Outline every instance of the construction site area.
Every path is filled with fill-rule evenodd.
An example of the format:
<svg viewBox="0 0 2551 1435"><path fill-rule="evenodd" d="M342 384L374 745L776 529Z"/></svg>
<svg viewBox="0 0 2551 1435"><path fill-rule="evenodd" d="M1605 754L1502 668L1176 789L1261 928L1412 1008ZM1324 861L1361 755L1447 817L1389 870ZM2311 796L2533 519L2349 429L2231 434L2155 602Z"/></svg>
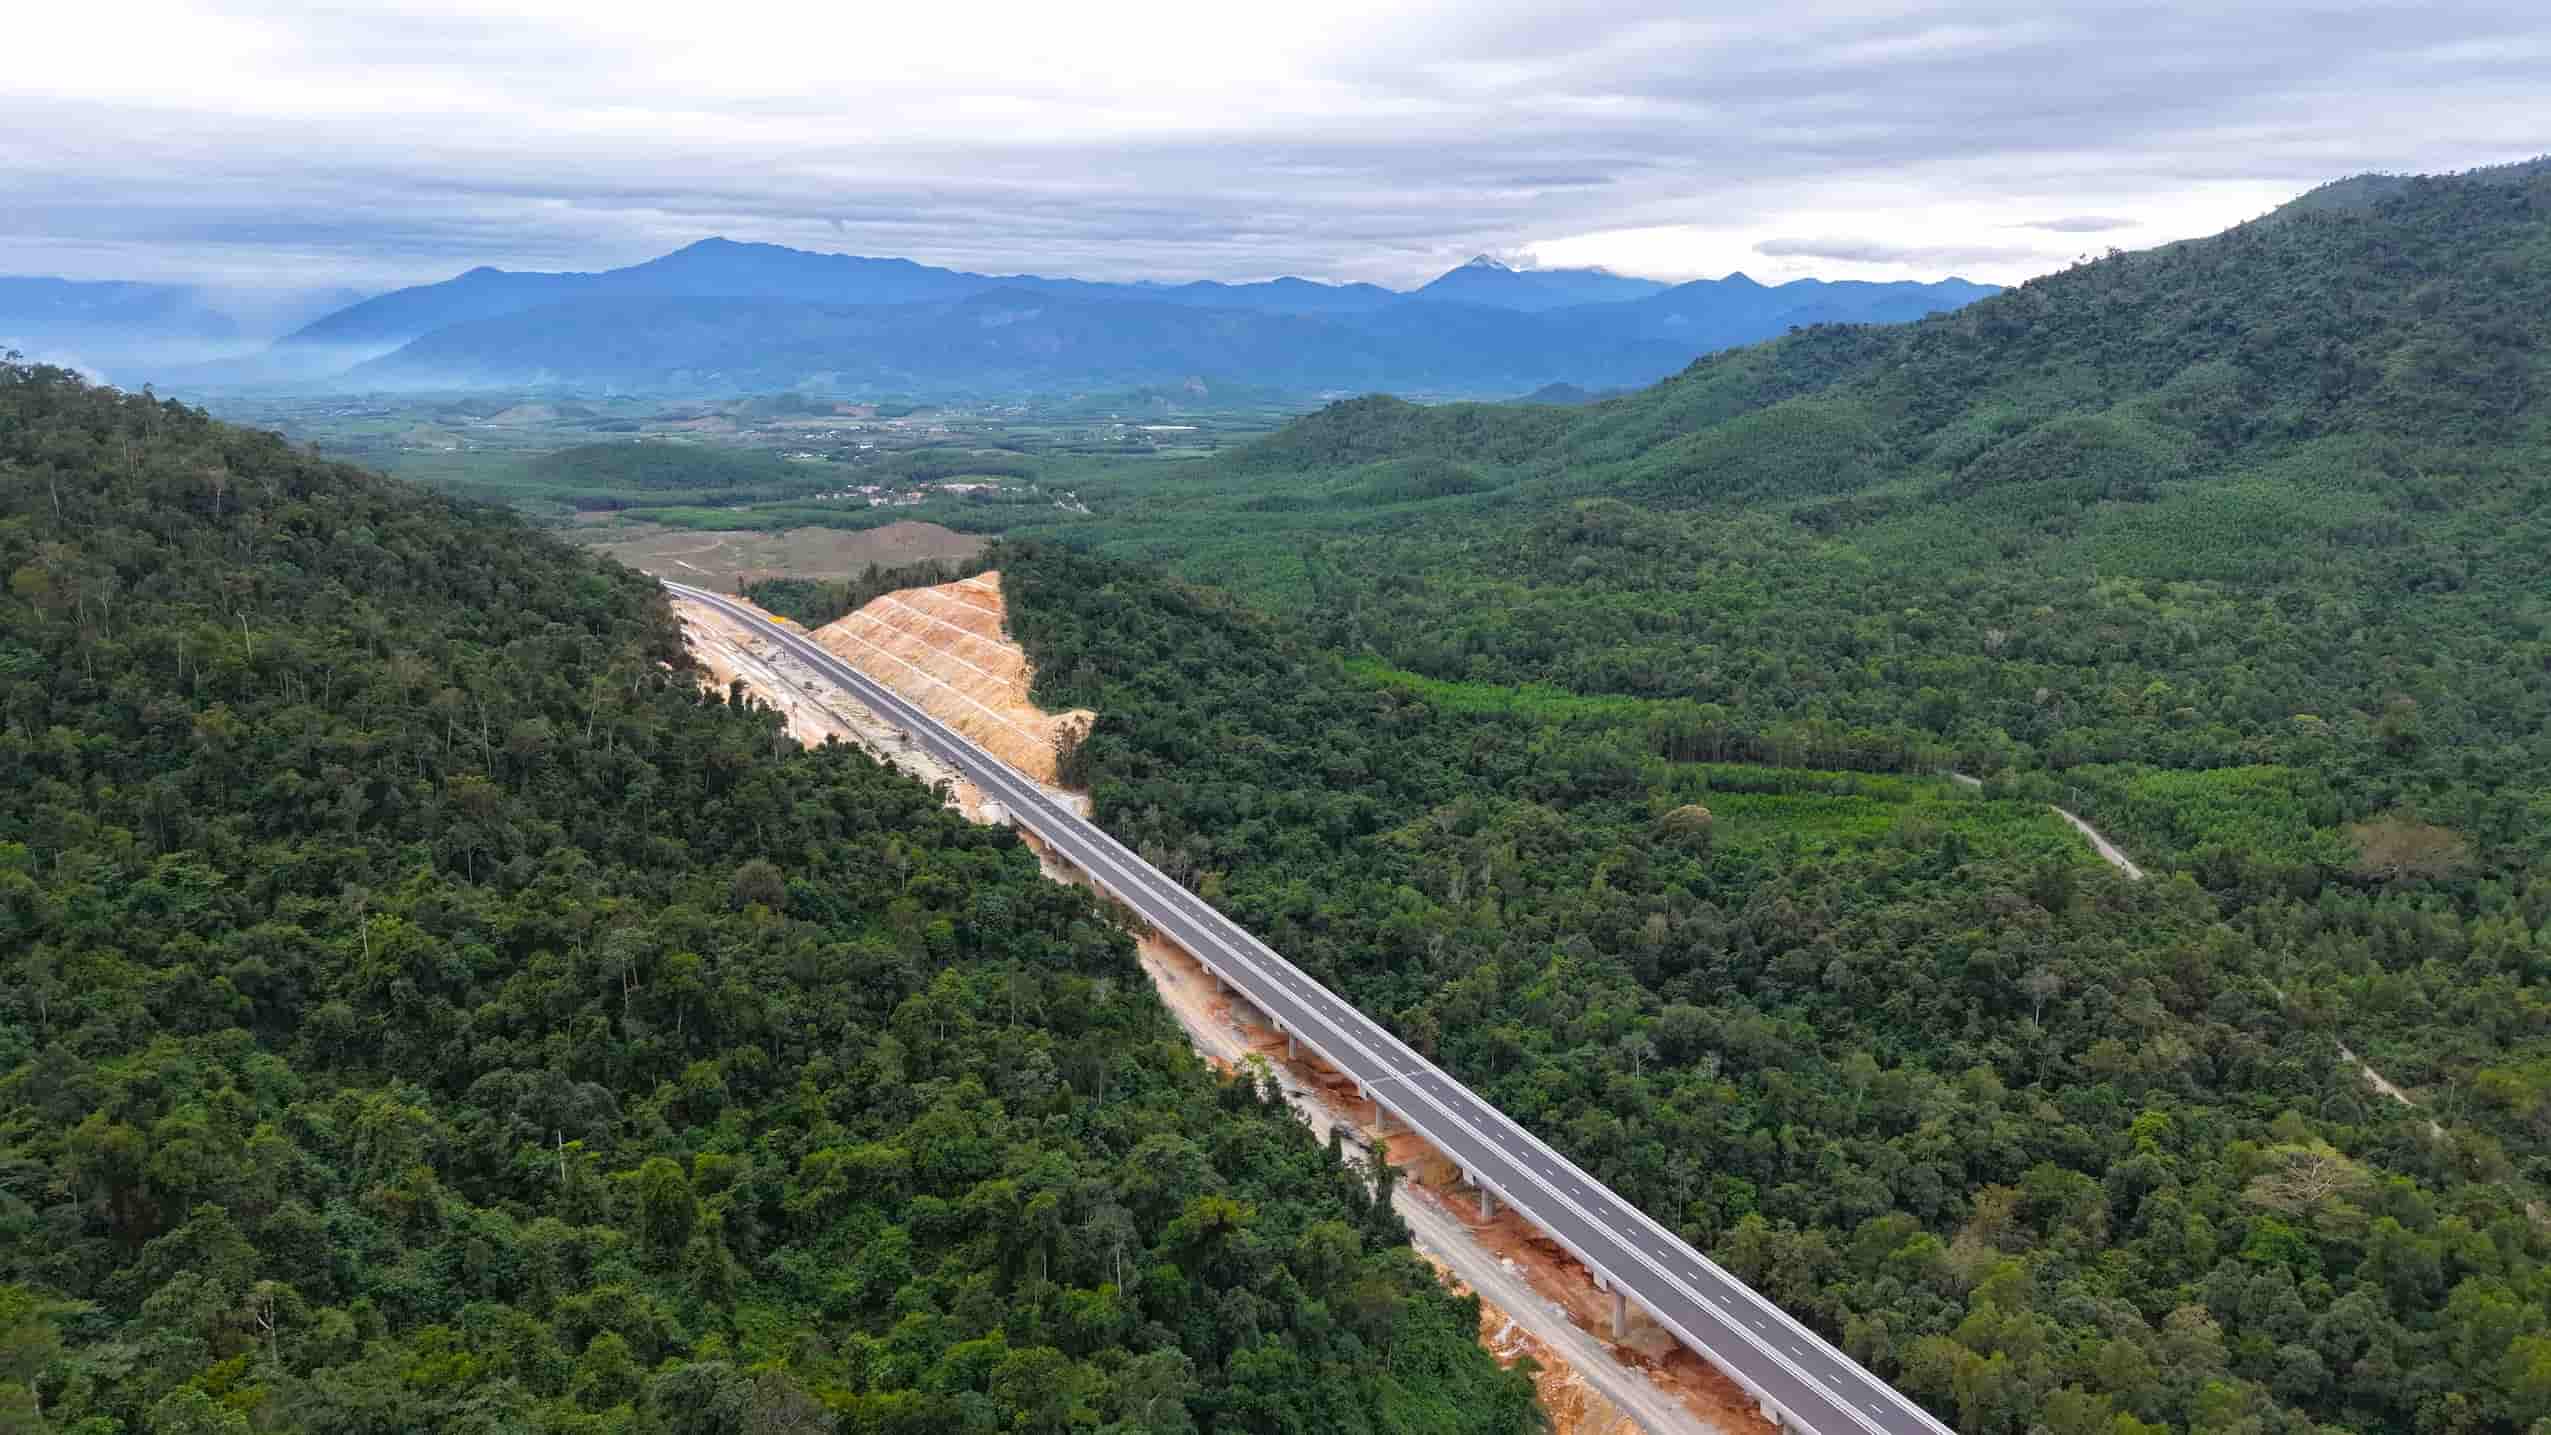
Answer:
<svg viewBox="0 0 2551 1435"><path fill-rule="evenodd" d="M1393 1199L1423 1254L1450 1287L1480 1299L1482 1342L1505 1364L1531 1358L1542 1400L1559 1435L1754 1435L1773 1429L1741 1388L1637 1313L1615 1337L1612 1300L1561 1247L1509 1212L1486 1216L1451 1162L1416 1134L1379 1135L1377 1107L1359 1096L1352 1080L1290 1046L1261 1013L1224 991L1189 954L1155 934L1137 932L1141 964L1203 1058L1221 1070L1263 1070L1322 1141L1335 1129L1358 1157L1384 1156L1401 1174ZM1056 786L1058 741L1095 720L1089 711L1043 712L1028 697L1034 676L1023 651L1009 639L999 573L987 572L957 582L890 593L810 635L823 647L999 756L1058 798L1087 812L1086 798ZM674 599L695 657L720 687L736 682L784 717L790 737L811 745L831 739L857 743L929 784L946 784L950 802L978 821L988 817L981 793L848 693L743 624L702 604ZM1050 879L1079 880L1077 871L1028 837Z"/></svg>

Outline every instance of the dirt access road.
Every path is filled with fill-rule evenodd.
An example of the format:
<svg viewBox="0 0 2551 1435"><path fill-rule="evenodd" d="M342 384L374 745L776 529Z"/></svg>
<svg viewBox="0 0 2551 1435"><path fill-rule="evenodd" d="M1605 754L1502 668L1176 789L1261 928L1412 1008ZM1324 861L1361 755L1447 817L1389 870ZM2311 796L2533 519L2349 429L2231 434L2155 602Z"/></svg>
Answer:
<svg viewBox="0 0 2551 1435"><path fill-rule="evenodd" d="M2101 857L2131 880L2144 881L2148 875L2115 845L2078 815L2050 803L2050 808L2085 837ZM2361 1058L2344 1040L2337 1042L2337 1049L2343 1060L2352 1064L2372 1089L2406 1107L2417 1108L2420 1103ZM1981 780L1964 774L1949 773L1952 780L1971 789L1981 789ZM2428 1124L2431 1133L2441 1140L2446 1134L2441 1124L2431 1119ZM2283 990L2270 986L2280 1002L2285 1000Z"/></svg>
<svg viewBox="0 0 2551 1435"><path fill-rule="evenodd" d="M2074 828L2090 842L2097 854L2132 880L2144 880L2147 874L2116 846L2078 815L2050 803L2048 808ZM1951 772L1946 774L1953 782L1972 790L1980 790L1984 784L1980 779L1961 773Z"/></svg>

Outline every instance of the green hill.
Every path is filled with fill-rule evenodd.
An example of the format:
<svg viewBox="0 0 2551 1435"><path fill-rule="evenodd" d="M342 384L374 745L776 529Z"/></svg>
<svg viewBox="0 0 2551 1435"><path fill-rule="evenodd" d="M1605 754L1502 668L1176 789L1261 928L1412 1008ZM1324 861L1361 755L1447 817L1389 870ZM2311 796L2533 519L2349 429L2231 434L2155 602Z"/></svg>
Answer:
<svg viewBox="0 0 2551 1435"><path fill-rule="evenodd" d="M2324 184L2279 207L2270 219L2302 213L2341 210L2368 210L2379 202L2400 196L2426 177L2373 171ZM2514 164L2481 168L2466 172L2463 178L2496 181L2516 181L2551 168L2551 158L2539 158Z"/></svg>
<svg viewBox="0 0 2551 1435"><path fill-rule="evenodd" d="M1968 1434L2523 1430L2551 1417L2551 995L2551 177L2525 169L2390 184L2193 243L2094 262L1912 327L1809 329L1581 410L1345 402L1220 460L1082 486L1095 510L994 555L1048 700L1104 714L1072 759L1105 824ZM2153 874L2124 880L2045 808L2087 811Z"/></svg>
<svg viewBox="0 0 2551 1435"><path fill-rule="evenodd" d="M2310 899L2210 895L2218 856L2138 843L2156 878L2126 882L2046 809L2036 777L1968 790L1938 775L1917 734L1814 720L1752 729L1721 704L1431 680L1323 651L1302 624L1068 549L1012 546L993 556L1049 704L1091 703L1103 716L1070 760L1106 825L1622 1192L1954 1424L1973 1435L2216 1429L2414 1431L2456 1409L2491 1430L2551 1417L2528 1362L2551 1347L2551 1313L2530 1296L2551 1271L2551 1235L2528 1215L2551 1173L2541 937L2551 886L2542 869L2456 874L2452 845L2411 827L2383 834L2386 852L2419 866L2388 891L2335 883ZM2338 803L2317 775L2257 766L2196 773L2104 770L2118 801L2271 865L2316 862ZM2431 1104L2413 1110L2370 1089L2342 1048L2362 1054Z"/></svg>
<svg viewBox="0 0 2551 1435"><path fill-rule="evenodd" d="M2211 239L2107 257L1911 326L1818 328L1702 360L1666 384L1580 409L1340 403L1236 454L1138 516L1074 529L1075 541L1155 557L1316 622L1328 642L1429 678L1716 702L1753 726L1808 720L1900 728L1974 769L2056 772L2126 762L2189 770L2283 763L2323 774L2350 820L2412 806L2511 857L2551 839L2551 716L2540 661L2551 602L2551 177L2539 165L2399 181L2348 205L2294 207ZM1394 465L1459 464L1459 482L1391 487L1393 508L1359 514Z"/></svg>
<svg viewBox="0 0 2551 1435"><path fill-rule="evenodd" d="M1449 1297L1409 1250L1399 1220L1267 1090L1207 1073L1152 995L1127 939L1081 891L1047 882L1012 835L960 821L934 793L849 748L799 751L772 714L701 692L656 588L512 522L162 403L0 363L0 1423L27 1432L1260 1430L1523 1431L1537 1426L1530 1386L1477 1346L1475 1305Z"/></svg>

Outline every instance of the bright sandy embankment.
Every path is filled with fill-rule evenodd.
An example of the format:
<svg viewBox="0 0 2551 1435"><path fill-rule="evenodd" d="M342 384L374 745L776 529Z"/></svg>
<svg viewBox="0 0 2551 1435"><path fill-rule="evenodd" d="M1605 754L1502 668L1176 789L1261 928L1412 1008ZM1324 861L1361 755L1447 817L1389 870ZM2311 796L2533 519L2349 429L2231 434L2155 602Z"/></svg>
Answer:
<svg viewBox="0 0 2551 1435"><path fill-rule="evenodd" d="M1057 741L1068 732L1084 731L1094 715L1086 710L1044 713L1028 697L1033 677L1023 650L1005 635L1006 612L998 572L987 572L957 582L887 594L812 634L818 642L872 678L892 688L1030 776L1049 784L1055 782Z"/></svg>

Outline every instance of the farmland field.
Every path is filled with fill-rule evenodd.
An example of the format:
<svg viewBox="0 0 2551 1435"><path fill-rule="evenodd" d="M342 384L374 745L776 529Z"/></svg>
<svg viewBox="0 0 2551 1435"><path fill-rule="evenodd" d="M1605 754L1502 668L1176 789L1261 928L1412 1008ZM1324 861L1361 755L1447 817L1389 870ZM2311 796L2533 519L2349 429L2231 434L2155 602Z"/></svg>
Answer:
<svg viewBox="0 0 2551 1435"><path fill-rule="evenodd" d="M971 557L986 540L926 522L900 521L865 530L802 527L776 532L738 530L704 531L671 528L643 521L606 519L573 527L568 534L580 543L651 575L726 587L739 574L753 577L834 578L856 573L871 565L896 567L924 560Z"/></svg>

